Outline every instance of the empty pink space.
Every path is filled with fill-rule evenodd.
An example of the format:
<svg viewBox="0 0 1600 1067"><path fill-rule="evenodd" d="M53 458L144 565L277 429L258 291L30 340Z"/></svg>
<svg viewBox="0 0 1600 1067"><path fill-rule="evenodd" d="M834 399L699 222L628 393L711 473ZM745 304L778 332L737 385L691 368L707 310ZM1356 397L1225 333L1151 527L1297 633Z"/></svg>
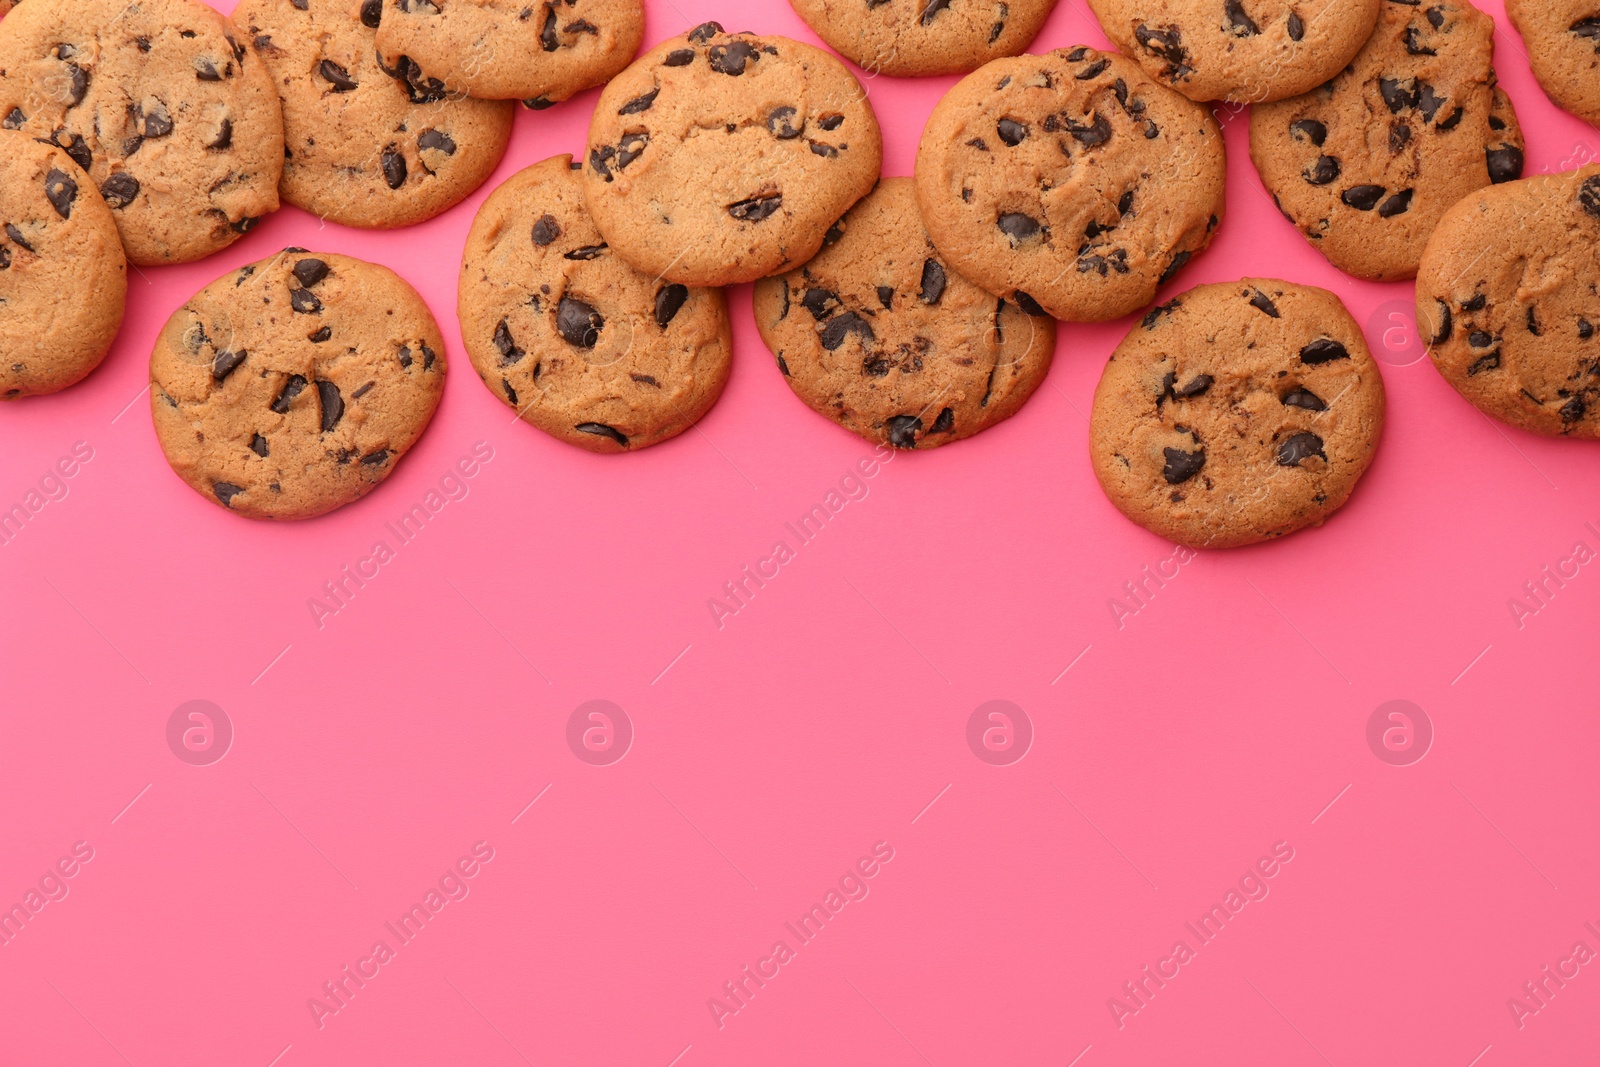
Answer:
<svg viewBox="0 0 1600 1067"><path fill-rule="evenodd" d="M131 272L127 323L102 369L67 393L0 406L0 509L39 493L44 502L0 548L0 667L4 676L0 862L0 943L0 1065L644 1064L1141 1065L1158 1063L1442 1067L1592 1065L1600 1054L1600 728L1591 676L1600 611L1600 459L1591 444L1534 438L1476 414L1432 370L1414 333L1408 284L1358 283L1332 269L1274 209L1247 157L1247 114L1222 114L1230 160L1227 216L1215 244L1168 288L1263 274L1328 287L1348 304L1382 364L1391 412L1377 460L1350 504L1322 528L1250 550L1180 553L1115 512L1090 473L1086 415L1102 365L1131 322L1063 326L1049 380L1012 421L946 449L881 457L793 397L753 328L748 285L729 290L736 361L725 396L693 431L636 455L590 456L521 424L472 374L455 321L456 273L472 215L489 190L524 165L582 147L594 90L541 113L519 109L511 149L490 183L453 211L410 230L360 233L287 208L203 263ZM145 392L152 340L169 314L207 281L290 244L386 263L424 294L443 328L452 369L435 423L387 482L363 501L310 523L255 524L206 503L171 473L153 435ZM1498 21L1497 70L1527 129L1529 173L1567 169L1600 155L1600 133L1547 102L1498 0L1482 2ZM783 0L648 0L647 46L705 20L817 42ZM884 174L909 175L925 117L953 80L862 76L885 132ZM1080 0L1062 0L1032 50L1105 42ZM804 541L789 528L834 490L843 503ZM753 583L780 540L793 558Z"/></svg>

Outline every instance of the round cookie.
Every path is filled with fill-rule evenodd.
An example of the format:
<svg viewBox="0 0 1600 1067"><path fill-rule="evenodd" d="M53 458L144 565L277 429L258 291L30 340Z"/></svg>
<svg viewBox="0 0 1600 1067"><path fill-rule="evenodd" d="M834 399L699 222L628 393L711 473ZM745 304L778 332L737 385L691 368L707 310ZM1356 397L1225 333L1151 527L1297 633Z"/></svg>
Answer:
<svg viewBox="0 0 1600 1067"><path fill-rule="evenodd" d="M377 24L377 49L384 63L422 92L463 94L484 99L520 99L539 110L589 87L604 84L632 61L641 43L644 19L640 0L564 0L539 3L516 0L364 0L369 5L382 7L382 22Z"/></svg>
<svg viewBox="0 0 1600 1067"><path fill-rule="evenodd" d="M1463 0L1439 0L1424 7L1385 2L1378 28L1351 65L1331 82L1305 95L1251 109L1251 158L1283 213L1338 268L1363 279L1390 280L1413 278L1430 233L1446 210L1464 196L1493 183L1521 176L1522 138L1510 100L1497 89L1492 67L1494 21Z"/></svg>
<svg viewBox="0 0 1600 1067"><path fill-rule="evenodd" d="M1359 51L1377 24L1381 0L1088 0L1109 39L1125 54L1137 60L1152 77L1197 101L1222 100L1244 103L1273 101L1305 93L1337 75Z"/></svg>
<svg viewBox="0 0 1600 1067"><path fill-rule="evenodd" d="M963 276L1024 308L1074 322L1115 319L1150 304L1160 286L1208 244L1224 212L1225 149L1218 124L1207 109L1152 81L1135 63L1119 55L1078 47L993 61L956 84L935 107L922 134L915 165L916 191L922 218L940 254Z"/></svg>
<svg viewBox="0 0 1600 1067"><path fill-rule="evenodd" d="M1525 42L1533 71L1542 88L1556 105L1593 124L1600 125L1600 4L1592 0L1506 0L1505 12Z"/></svg>
<svg viewBox="0 0 1600 1067"><path fill-rule="evenodd" d="M685 286L717 286L749 282L804 262L816 253L831 225L875 184L880 171L881 141L877 120L860 84L838 60L822 50L786 38L724 33L717 23L706 23L647 52L609 83L600 96L591 122L583 183L588 212L610 246L641 271Z"/></svg>
<svg viewBox="0 0 1600 1067"><path fill-rule="evenodd" d="M113 211L129 261L142 265L193 261L227 246L277 207L284 148L279 102L265 68L236 41L230 21L196 0L74 0L68 2L26 2L5 18L0 44L0 126L56 143L83 169Z"/></svg>
<svg viewBox="0 0 1600 1067"><path fill-rule="evenodd" d="M632 451L667 440L689 428L713 406L729 377L732 348L729 322L722 291L660 281L631 267L607 245L585 212L579 175L567 154L525 168L494 190L480 209L467 239L458 292L458 311L466 350L483 382L524 420L562 441L596 452Z"/></svg>
<svg viewBox="0 0 1600 1067"><path fill-rule="evenodd" d="M0 132L0 304L6 310L0 317L0 400L58 391L81 380L101 362L113 342L123 317L126 287L126 260L111 212L89 183L88 178L60 149L14 132Z"/></svg>
<svg viewBox="0 0 1600 1067"><path fill-rule="evenodd" d="M1381 376L1356 323L1334 293L1275 280L1247 278L1235 283L1200 286L1151 311L1118 346L1100 377L1091 414L1090 447L1095 474L1111 502L1134 522L1170 540L1196 548L1239 546L1275 538L1321 523L1346 502L1373 457L1383 425L1385 394Z"/></svg>
<svg viewBox="0 0 1600 1067"><path fill-rule="evenodd" d="M937 447L975 434L1015 414L1044 379L1054 354L1055 320L1022 312L1014 302L993 296L961 277L941 260L922 224L910 178L887 178L839 222L842 235L799 270L755 283L752 305L758 329L790 388L812 409L871 442L904 449Z"/></svg>
<svg viewBox="0 0 1600 1067"><path fill-rule="evenodd" d="M386 268L349 257L290 248L271 258L231 271L204 288L173 314L157 338L151 357L151 404L156 435L174 471L207 500L253 519L300 519L324 514L367 494L388 475L425 430L442 394L446 366L441 335L425 303L408 284Z"/></svg>
<svg viewBox="0 0 1600 1067"><path fill-rule="evenodd" d="M374 23L384 8L375 0L242 0L232 16L256 55L273 76L282 104L286 152L280 189L283 199L320 217L351 226L383 229L414 224L439 214L472 193L496 167L509 140L514 104L446 97L429 99L380 67L374 48Z"/></svg>
<svg viewBox="0 0 1600 1067"><path fill-rule="evenodd" d="M1003 4L987 0L868 0L790 0L794 9L827 44L870 73L894 76L922 76L968 72L993 59L1017 55L1026 50L1055 6L1055 0L1008 0Z"/></svg>
<svg viewBox="0 0 1600 1067"><path fill-rule="evenodd" d="M1444 216L1429 242L1416 281L1418 324L1430 341L1429 353L1437 370L1462 396L1485 413L1537 434L1600 439L1600 214L1600 164L1576 171L1539 176L1482 190L1464 199Z"/></svg>

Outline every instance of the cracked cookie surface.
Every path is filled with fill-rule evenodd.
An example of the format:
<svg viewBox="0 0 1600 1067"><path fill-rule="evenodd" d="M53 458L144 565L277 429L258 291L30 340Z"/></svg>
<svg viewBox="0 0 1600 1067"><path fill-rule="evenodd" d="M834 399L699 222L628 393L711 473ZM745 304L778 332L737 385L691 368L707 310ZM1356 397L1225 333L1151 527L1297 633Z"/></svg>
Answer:
<svg viewBox="0 0 1600 1067"><path fill-rule="evenodd" d="M1338 74L1359 51L1377 22L1381 0L1088 0L1107 35L1123 53L1137 60L1153 78L1195 100L1227 100L1242 103L1266 102L1305 93Z"/></svg>
<svg viewBox="0 0 1600 1067"><path fill-rule="evenodd" d="M961 80L936 106L921 137L914 171L922 218L942 256L964 277L1030 311L1038 309L1065 321L1099 321L1116 318L1150 304L1159 288L1208 245L1224 211L1225 150L1219 127L1207 109L1150 80L1137 64L1119 55L1078 47L1042 55L996 60Z"/></svg>
<svg viewBox="0 0 1600 1067"><path fill-rule="evenodd" d="M14 132L0 132L0 310L0 400L54 392L82 380L101 362L117 334L125 307L126 267L124 253L110 209L96 193L85 173L60 149Z"/></svg>
<svg viewBox="0 0 1600 1067"><path fill-rule="evenodd" d="M924 76L968 72L993 59L1017 55L1026 50L1055 6L1054 0L820 0L790 0L796 12L832 47L868 72L893 76Z"/></svg>
<svg viewBox="0 0 1600 1067"><path fill-rule="evenodd" d="M1434 232L1417 277L1418 322L1435 368L1462 396L1485 413L1537 434L1600 439L1600 200L1600 164L1576 171L1539 176L1482 190L1451 208Z"/></svg>
<svg viewBox="0 0 1600 1067"><path fill-rule="evenodd" d="M277 206L284 147L279 102L264 66L247 52L228 20L198 0L75 0L71 3L26 3L6 17L0 39L0 126L57 143L83 168L113 211L129 261L143 265L193 261L226 247Z"/></svg>
<svg viewBox="0 0 1600 1067"><path fill-rule="evenodd" d="M269 70L282 103L286 152L280 189L285 200L320 217L357 227L399 227L426 220L453 206L480 186L498 163L509 140L514 104L430 95L380 66L374 48L375 22L384 11L378 0L242 0L232 17L254 55Z"/></svg>
<svg viewBox="0 0 1600 1067"><path fill-rule="evenodd" d="M968 282L941 260L922 224L910 178L887 178L840 221L841 236L798 271L756 282L753 299L756 324L788 386L812 409L871 442L899 448L931 448L973 435L1015 414L1042 382L1050 366L1055 344L1055 321L1045 316L1033 316Z"/></svg>
<svg viewBox="0 0 1600 1067"><path fill-rule="evenodd" d="M1305 95L1251 109L1251 154L1261 178L1287 218L1340 270L1375 281L1413 278L1431 231L1445 211L1461 198L1491 184L1520 178L1524 160L1522 135L1510 99L1497 87L1492 66L1494 21L1462 0L1409 4L1386 0L1379 26L1349 68L1327 84Z"/></svg>
<svg viewBox="0 0 1600 1067"><path fill-rule="evenodd" d="M583 179L586 204L593 221L613 249L640 270L678 284L702 286L737 284L779 272L812 258L832 224L876 183L881 163L880 129L862 86L836 58L821 50L786 38L724 33L716 23L706 23L649 51L609 83L599 98L590 127Z"/></svg>
<svg viewBox="0 0 1600 1067"><path fill-rule="evenodd" d="M1095 392L1090 431L1091 462L1108 499L1129 519L1167 539L1193 547L1232 547L1273 539L1322 522L1346 502L1375 454L1384 418L1385 395L1381 376L1357 325L1334 293L1271 279L1247 278L1235 283L1200 286L1150 311L1114 351Z"/></svg>
<svg viewBox="0 0 1600 1067"><path fill-rule="evenodd" d="M1600 125L1600 0L1506 0L1506 14L1526 44L1532 68L1541 87L1556 105L1593 124Z"/></svg>
<svg viewBox="0 0 1600 1067"><path fill-rule="evenodd" d="M526 421L558 439L595 452L635 451L678 435L699 420L717 400L730 372L732 347L728 317L721 290L665 282L632 268L608 247L584 209L580 178L567 154L537 163L512 176L485 200L468 236L460 277L458 308L466 350L483 383Z"/></svg>
<svg viewBox="0 0 1600 1067"><path fill-rule="evenodd" d="M384 63L420 86L487 99L520 99L536 110L565 99L580 91L606 82L634 60L643 35L644 13L638 0L367 0L382 6L382 20L377 29L377 47Z"/></svg>
<svg viewBox="0 0 1600 1067"><path fill-rule="evenodd" d="M254 519L297 519L318 516L364 496L386 478L427 427L442 393L446 367L442 337L426 305L409 285L387 268L349 257L290 248L273 257L229 272L200 291L172 315L158 337L151 355L151 407L157 437L174 471L210 502Z"/></svg>

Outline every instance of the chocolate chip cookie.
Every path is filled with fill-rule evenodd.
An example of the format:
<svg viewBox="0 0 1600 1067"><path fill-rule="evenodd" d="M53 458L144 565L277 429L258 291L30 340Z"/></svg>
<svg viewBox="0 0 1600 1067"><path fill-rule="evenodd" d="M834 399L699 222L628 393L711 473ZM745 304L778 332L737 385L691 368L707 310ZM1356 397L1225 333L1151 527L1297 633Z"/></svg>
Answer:
<svg viewBox="0 0 1600 1067"><path fill-rule="evenodd" d="M721 291L667 282L635 270L611 250L585 212L580 178L569 155L560 155L522 170L496 189L480 208L467 241L458 290L458 311L468 356L487 387L526 421L558 439L594 452L635 451L681 434L706 413L719 397L729 374L732 348L729 321Z"/></svg>
<svg viewBox="0 0 1600 1067"><path fill-rule="evenodd" d="M1537 434L1600 439L1600 164L1576 171L1539 176L1478 191L1452 208L1442 219L1426 249L1417 280L1418 323L1430 343L1429 353L1436 368L1459 393L1485 413Z"/></svg>
<svg viewBox="0 0 1600 1067"><path fill-rule="evenodd" d="M1428 238L1443 213L1461 198L1492 183L1519 178L1523 163L1523 139L1510 100L1497 89L1492 66L1494 21L1463 0L1410 4L1387 0L1377 29L1349 68L1327 84L1305 95L1251 109L1251 154L1260 175L1285 215L1337 268L1366 279L1387 280L1413 278Z"/></svg>
<svg viewBox="0 0 1600 1067"><path fill-rule="evenodd" d="M840 237L799 270L755 283L753 305L757 327L790 388L811 408L871 442L904 449L936 447L975 434L1015 414L1043 380L1051 363L1055 340L1055 320L1023 312L1013 301L997 298L964 279L942 260L923 227L910 178L887 178L839 222Z"/></svg>
<svg viewBox="0 0 1600 1067"><path fill-rule="evenodd" d="M1066 321L1098 321L1116 318L1150 304L1160 287L1208 245L1224 211L1225 150L1219 126L1206 108L1152 81L1134 62L1116 54L1080 47L993 61L956 84L934 109L921 138L915 165L916 191L923 219L941 256L963 276L1030 313L1044 312Z"/></svg>
<svg viewBox="0 0 1600 1067"><path fill-rule="evenodd" d="M54 142L88 173L91 184L113 210L129 261L143 265L192 261L227 246L276 208L284 149L280 106L267 71L238 41L229 21L198 0L48 0L23 4L6 17L0 39L0 126Z"/></svg>
<svg viewBox="0 0 1600 1067"><path fill-rule="evenodd" d="M1547 95L1558 106L1594 124L1600 125L1600 0L1506 0L1506 13L1526 44L1534 74Z"/></svg>
<svg viewBox="0 0 1600 1067"><path fill-rule="evenodd" d="M1021 54L1029 46L1056 4L1053 0L848 0L790 0L796 12L832 47L869 72L894 76L922 76L968 72L993 59Z"/></svg>
<svg viewBox="0 0 1600 1067"><path fill-rule="evenodd" d="M113 342L123 317L126 286L126 260L111 212L82 172L62 150L15 132L0 132L0 309L0 400L58 391L81 380L99 364Z"/></svg>
<svg viewBox="0 0 1600 1067"><path fill-rule="evenodd" d="M427 93L461 93L483 99L522 99L532 108L542 108L609 80L632 61L641 42L644 18L639 0L367 0L363 7L382 11L382 21L374 13L378 52L386 66L399 72L414 88Z"/></svg>
<svg viewBox="0 0 1600 1067"><path fill-rule="evenodd" d="M1237 283L1200 286L1150 311L1115 350L1099 382L1091 415L1090 446L1094 471L1111 502L1134 522L1170 540L1197 548L1240 546L1279 537L1321 523L1346 502L1374 456L1383 423L1386 396L1380 374L1358 326L1335 295L1325 290L1268 279L1246 278Z"/></svg>
<svg viewBox="0 0 1600 1067"><path fill-rule="evenodd" d="M380 66L374 47L375 25L384 7L376 0L242 0L232 16L252 51L271 73L282 102L287 151L280 188L283 199L320 217L353 226L387 228L413 224L435 216L473 192L497 166L510 137L513 103L430 95Z"/></svg>
<svg viewBox="0 0 1600 1067"><path fill-rule="evenodd" d="M642 272L685 286L718 286L751 281L807 261L820 248L830 226L874 185L879 175L882 145L877 120L860 84L838 60L822 50L781 37L725 32L717 23L706 23L649 51L607 85L592 116L583 182L588 212L610 246Z"/></svg>
<svg viewBox="0 0 1600 1067"><path fill-rule="evenodd" d="M323 514L362 497L384 480L423 433L441 397L446 368L442 338L426 304L406 282L384 267L349 257L294 248L231 272L205 287L172 315L158 337L151 358L151 404L157 437L173 469L195 490L215 504L253 519L301 519Z"/></svg>
<svg viewBox="0 0 1600 1067"><path fill-rule="evenodd" d="M1381 0L1088 0L1108 37L1127 55L1137 60L1152 77L1197 101L1226 100L1243 103L1272 101L1305 93L1338 74L1359 51L1376 26Z"/></svg>

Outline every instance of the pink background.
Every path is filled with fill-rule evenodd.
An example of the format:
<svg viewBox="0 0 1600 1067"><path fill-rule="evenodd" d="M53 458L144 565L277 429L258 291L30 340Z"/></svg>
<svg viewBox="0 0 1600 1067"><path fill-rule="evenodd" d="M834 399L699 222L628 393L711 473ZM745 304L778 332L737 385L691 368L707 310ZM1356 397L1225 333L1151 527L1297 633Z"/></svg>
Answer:
<svg viewBox="0 0 1600 1067"><path fill-rule="evenodd" d="M933 1064L1592 1065L1600 1045L1600 964L1586 966L1520 1028L1506 1002L1600 928L1594 667L1600 567L1591 563L1520 621L1507 603L1581 542L1600 550L1600 474L1593 445L1535 438L1478 416L1405 343L1410 284L1359 284L1332 270L1274 211L1248 161L1245 117L1228 120L1229 214L1216 243L1172 288L1262 273L1327 286L1342 295L1384 360L1391 416L1379 458L1349 506L1324 528L1256 549L1199 554L1120 625L1108 602L1174 550L1117 515L1094 484L1084 419L1101 365L1129 323L1063 327L1051 378L1018 417L978 438L927 454L900 454L720 630L707 605L872 449L806 410L784 385L750 323L748 286L730 291L738 359L725 397L693 432L637 455L596 458L519 425L470 372L453 316L459 249L482 196L517 168L581 145L594 92L540 114L520 111L507 160L472 200L425 226L379 235L346 230L287 208L210 261L132 274L127 326L103 369L64 395L0 406L0 507L19 502L78 440L94 455L0 554L5 773L0 776L0 905L20 900L80 840L94 855L0 952L0 1063L9 1064ZM269 526L229 516L182 485L160 456L142 393L152 338L170 311L212 277L292 243L387 263L427 296L449 341L450 381L435 424L386 485L362 502L315 522ZM1592 160L1600 134L1550 105L1532 80L1519 38L1502 29L1497 66L1528 130L1530 174ZM704 20L816 40L781 0L649 3L647 43ZM909 174L923 121L950 79L868 81L885 132L885 174ZM236 735L220 763L190 766L167 747L168 717L195 698L224 708ZM1393 767L1367 746L1368 717L1391 699L1420 706L1436 734L1424 760ZM582 763L566 740L569 715L594 698L623 707L635 737L620 763ZM968 749L968 717L993 698L1021 706L1034 734L1021 762L994 767ZM894 855L810 944L785 930L881 840ZM1280 841L1294 853L1212 944L1185 930ZM494 854L409 945L385 929L482 840ZM494 455L409 545L386 531L482 440ZM383 539L396 556L319 630L306 601ZM720 1029L707 1002L782 939L795 955ZM1107 1001L1183 939L1196 955L1120 1027ZM381 939L395 955L320 1027L307 1002ZM1063 0L1033 49L1105 42L1079 0Z"/></svg>

